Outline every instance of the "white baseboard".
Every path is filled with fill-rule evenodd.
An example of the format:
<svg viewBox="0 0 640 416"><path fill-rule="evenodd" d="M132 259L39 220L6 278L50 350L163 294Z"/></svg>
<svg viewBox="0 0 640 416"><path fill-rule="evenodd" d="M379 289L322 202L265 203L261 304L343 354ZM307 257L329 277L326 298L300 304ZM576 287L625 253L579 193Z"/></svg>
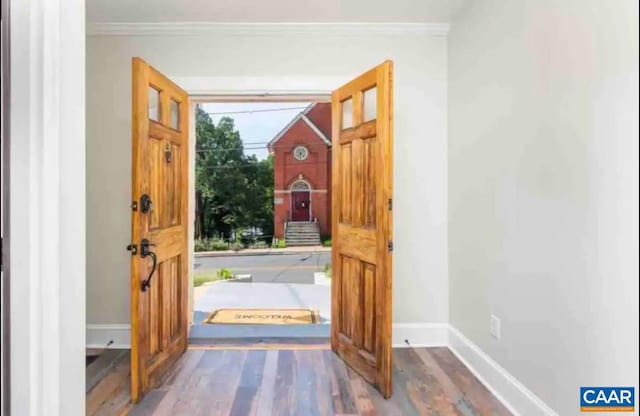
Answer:
<svg viewBox="0 0 640 416"><path fill-rule="evenodd" d="M394 323L392 326L392 345L394 348L409 347L425 347L448 346L448 333L449 325L445 323Z"/></svg>
<svg viewBox="0 0 640 416"><path fill-rule="evenodd" d="M448 345L448 324L416 323L400 323L398 324L393 324L392 333L392 342L394 347L423 347L444 346ZM87 324L86 339L87 348L120 348L125 349L130 348L130 324ZM405 343L406 339L410 344Z"/></svg>
<svg viewBox="0 0 640 416"><path fill-rule="evenodd" d="M88 324L86 331L86 344L87 348L95 348L130 349L130 334L131 328L129 324Z"/></svg>
<svg viewBox="0 0 640 416"><path fill-rule="evenodd" d="M449 348L472 373L515 415L535 415L558 416L558 414L554 411L525 386L453 326L449 326Z"/></svg>

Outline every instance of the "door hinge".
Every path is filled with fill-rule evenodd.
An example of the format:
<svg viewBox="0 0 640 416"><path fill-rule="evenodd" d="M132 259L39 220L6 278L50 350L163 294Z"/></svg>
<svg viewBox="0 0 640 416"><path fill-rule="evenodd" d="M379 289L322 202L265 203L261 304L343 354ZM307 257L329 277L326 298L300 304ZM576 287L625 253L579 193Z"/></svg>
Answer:
<svg viewBox="0 0 640 416"><path fill-rule="evenodd" d="M127 250L131 252L132 255L136 255L137 253L137 245L135 244L129 244L126 248Z"/></svg>
<svg viewBox="0 0 640 416"><path fill-rule="evenodd" d="M389 240L388 243L388 250L389 252L393 252L393 241Z"/></svg>
<svg viewBox="0 0 640 416"><path fill-rule="evenodd" d="M388 200L388 210L391 211L392 211L393 207L393 200L394 199L390 198Z"/></svg>
<svg viewBox="0 0 640 416"><path fill-rule="evenodd" d="M133 201L130 206L132 210L133 211L137 211L138 209L138 205L137 201Z"/></svg>

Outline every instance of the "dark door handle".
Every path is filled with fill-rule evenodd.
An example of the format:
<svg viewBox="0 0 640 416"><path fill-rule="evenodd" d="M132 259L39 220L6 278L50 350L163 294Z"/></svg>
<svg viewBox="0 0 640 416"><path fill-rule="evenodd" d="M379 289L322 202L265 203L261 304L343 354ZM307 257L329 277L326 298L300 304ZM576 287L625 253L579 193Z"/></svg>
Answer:
<svg viewBox="0 0 640 416"><path fill-rule="evenodd" d="M152 201L149 195L147 194L143 194L140 198L140 211L145 214L150 212L152 207Z"/></svg>
<svg viewBox="0 0 640 416"><path fill-rule="evenodd" d="M148 239L142 239L140 245L140 255L142 259L148 256L152 257L152 267L151 271L146 279L141 282L141 289L144 293L151 284L151 279L157 267L157 256L155 252L151 251L149 247L155 245L150 243Z"/></svg>

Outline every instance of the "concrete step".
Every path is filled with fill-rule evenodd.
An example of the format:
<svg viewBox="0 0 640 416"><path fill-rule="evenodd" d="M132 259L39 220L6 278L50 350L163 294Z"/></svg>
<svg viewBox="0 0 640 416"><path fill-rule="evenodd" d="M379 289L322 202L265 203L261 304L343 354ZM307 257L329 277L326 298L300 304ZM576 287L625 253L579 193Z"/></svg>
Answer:
<svg viewBox="0 0 640 416"><path fill-rule="evenodd" d="M291 242L287 241L286 246L287 244L287 247L309 246L319 246L320 244L320 242L319 241L311 242Z"/></svg>
<svg viewBox="0 0 640 416"><path fill-rule="evenodd" d="M292 228L301 227L311 227L316 228L318 227L318 223L310 222L291 222L287 223L287 226Z"/></svg>
<svg viewBox="0 0 640 416"><path fill-rule="evenodd" d="M289 231L285 234L288 236L319 236L319 234L316 230L316 232L291 232Z"/></svg>
<svg viewBox="0 0 640 416"><path fill-rule="evenodd" d="M286 242L301 241L320 241L320 238L317 236L309 236L305 237L299 236L298 237L286 236L285 238Z"/></svg>
<svg viewBox="0 0 640 416"><path fill-rule="evenodd" d="M321 244L319 229L319 224L314 222L289 222L286 227L285 239L287 246L316 246Z"/></svg>
<svg viewBox="0 0 640 416"><path fill-rule="evenodd" d="M291 234L286 234L285 237L287 239L320 239L320 236L317 234L313 234L303 235L299 234L295 235Z"/></svg>

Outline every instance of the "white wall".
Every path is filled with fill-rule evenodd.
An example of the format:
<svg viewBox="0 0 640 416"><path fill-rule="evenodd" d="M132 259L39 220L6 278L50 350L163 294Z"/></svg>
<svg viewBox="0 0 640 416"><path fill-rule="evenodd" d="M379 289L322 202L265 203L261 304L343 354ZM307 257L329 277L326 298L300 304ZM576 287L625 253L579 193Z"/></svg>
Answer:
<svg viewBox="0 0 640 416"><path fill-rule="evenodd" d="M395 64L395 180L394 225L395 229L394 268L394 323L447 323L448 316L446 197L446 37L398 33L393 35L335 34L329 30L325 33L287 33L227 35L219 33L199 36L92 36L87 39L87 269L88 324L120 324L129 322L129 253L124 250L130 239L130 162L131 134L130 121L131 57L140 56L166 74L176 77L254 77L258 76L341 77L346 80L391 57Z"/></svg>
<svg viewBox="0 0 640 416"><path fill-rule="evenodd" d="M476 0L453 23L449 39L449 255L451 323L560 414L578 414L578 387L589 385L638 385L638 1L564 0L524 1ZM502 318L502 338L499 342L489 335L489 314Z"/></svg>

